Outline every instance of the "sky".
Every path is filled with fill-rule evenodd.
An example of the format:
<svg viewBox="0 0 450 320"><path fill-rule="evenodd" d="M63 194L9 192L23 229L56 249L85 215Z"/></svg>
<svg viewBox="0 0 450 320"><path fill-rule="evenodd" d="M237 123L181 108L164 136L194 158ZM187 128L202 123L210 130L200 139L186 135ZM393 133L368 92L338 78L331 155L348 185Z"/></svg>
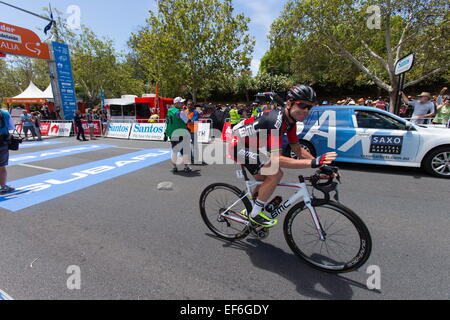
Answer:
<svg viewBox="0 0 450 320"><path fill-rule="evenodd" d="M73 5L78 6L81 14L80 19L81 24L87 26L100 36L107 36L113 38L117 51L128 51L127 42L131 33L138 30L139 26L143 26L150 10L156 10L156 0L34 0L1 0L4 2L41 14L44 7L48 7L49 3L53 7L64 13L64 18L69 18L72 14L66 11ZM270 30L270 25L278 16L287 0L232 0L236 13L243 13L252 19L249 28L250 33L256 40L251 67L255 76L260 66L260 60L269 47L267 36ZM6 23L29 29L37 33L41 40L47 39L42 30L48 22L39 18L9 7L0 3L0 21Z"/></svg>

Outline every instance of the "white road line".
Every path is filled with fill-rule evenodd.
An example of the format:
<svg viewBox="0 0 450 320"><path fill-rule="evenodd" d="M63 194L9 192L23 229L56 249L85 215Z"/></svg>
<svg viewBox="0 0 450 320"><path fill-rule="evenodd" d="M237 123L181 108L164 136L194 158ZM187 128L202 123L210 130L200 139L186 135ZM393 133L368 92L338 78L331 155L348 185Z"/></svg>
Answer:
<svg viewBox="0 0 450 320"><path fill-rule="evenodd" d="M146 148L139 148L125 147L120 147L114 146L113 148L125 149L134 150L143 150Z"/></svg>
<svg viewBox="0 0 450 320"><path fill-rule="evenodd" d="M50 171L57 171L57 169L48 168L44 167L31 165L29 164L18 164L18 166L22 166L31 168L43 170Z"/></svg>

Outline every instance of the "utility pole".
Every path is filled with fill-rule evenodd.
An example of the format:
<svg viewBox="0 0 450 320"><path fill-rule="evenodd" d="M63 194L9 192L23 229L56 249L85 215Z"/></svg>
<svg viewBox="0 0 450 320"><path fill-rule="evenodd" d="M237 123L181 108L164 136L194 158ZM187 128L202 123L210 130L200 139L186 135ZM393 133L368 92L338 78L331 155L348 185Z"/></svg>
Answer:
<svg viewBox="0 0 450 320"><path fill-rule="evenodd" d="M40 18L46 20L50 22L52 21L52 19L45 17L30 11L13 5L7 3L3 1L0 1L0 4L3 4L13 8L24 12Z"/></svg>

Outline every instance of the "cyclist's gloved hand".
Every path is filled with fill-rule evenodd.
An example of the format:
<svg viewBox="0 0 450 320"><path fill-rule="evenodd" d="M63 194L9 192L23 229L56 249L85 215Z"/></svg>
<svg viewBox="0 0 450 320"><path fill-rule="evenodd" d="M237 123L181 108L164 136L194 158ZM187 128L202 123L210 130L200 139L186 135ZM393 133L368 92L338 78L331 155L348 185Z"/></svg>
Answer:
<svg viewBox="0 0 450 320"><path fill-rule="evenodd" d="M328 152L316 158L311 161L311 167L313 168L317 168L322 166L325 165L331 164L333 160L335 160L337 156L337 153L335 152Z"/></svg>

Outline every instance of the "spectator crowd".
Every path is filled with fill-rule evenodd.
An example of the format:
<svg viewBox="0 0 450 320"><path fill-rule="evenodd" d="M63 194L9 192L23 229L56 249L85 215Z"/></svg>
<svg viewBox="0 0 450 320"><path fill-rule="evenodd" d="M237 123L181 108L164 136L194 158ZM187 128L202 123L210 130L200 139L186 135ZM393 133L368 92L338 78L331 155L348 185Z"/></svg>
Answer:
<svg viewBox="0 0 450 320"><path fill-rule="evenodd" d="M437 95L433 96L427 92L423 92L416 97L408 96L402 92L400 97L401 101L399 112L399 116L408 119L417 124L436 124L449 126L450 116L450 96L446 93L447 89L445 86ZM195 110L195 119L211 119L213 129L223 130L224 123L228 121L233 124L267 110L281 108L274 103L263 104L258 101L248 104L196 104L195 107L190 99L182 108L184 110ZM377 108L389 112L391 108L389 101L389 97L380 97L374 99L367 97L354 98L350 97L340 100L323 101L319 104L325 106L338 105L351 105Z"/></svg>

